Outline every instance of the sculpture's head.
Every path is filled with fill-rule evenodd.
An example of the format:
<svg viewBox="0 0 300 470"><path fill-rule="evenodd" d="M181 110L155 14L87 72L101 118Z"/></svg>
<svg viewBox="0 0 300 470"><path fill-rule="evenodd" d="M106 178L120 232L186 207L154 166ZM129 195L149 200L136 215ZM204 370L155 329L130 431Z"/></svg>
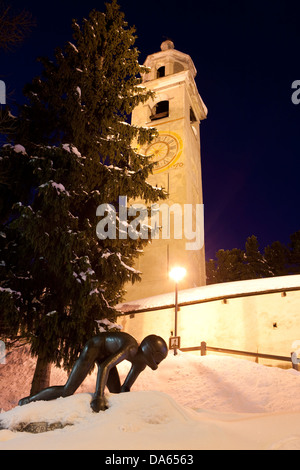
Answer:
<svg viewBox="0 0 300 470"><path fill-rule="evenodd" d="M140 345L140 349L142 352L147 364L151 369L155 370L158 368L158 364L167 357L168 352L168 348L166 342L160 337L156 335L150 335L146 337L143 340Z"/></svg>

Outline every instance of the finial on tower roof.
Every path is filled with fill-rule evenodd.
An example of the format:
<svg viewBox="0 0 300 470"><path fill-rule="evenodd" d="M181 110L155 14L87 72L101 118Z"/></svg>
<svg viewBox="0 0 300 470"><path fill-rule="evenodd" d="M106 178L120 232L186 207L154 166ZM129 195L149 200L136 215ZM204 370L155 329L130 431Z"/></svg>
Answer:
<svg viewBox="0 0 300 470"><path fill-rule="evenodd" d="M167 40L163 42L162 42L161 46L161 50L164 51L170 49L174 49L174 44L171 40Z"/></svg>

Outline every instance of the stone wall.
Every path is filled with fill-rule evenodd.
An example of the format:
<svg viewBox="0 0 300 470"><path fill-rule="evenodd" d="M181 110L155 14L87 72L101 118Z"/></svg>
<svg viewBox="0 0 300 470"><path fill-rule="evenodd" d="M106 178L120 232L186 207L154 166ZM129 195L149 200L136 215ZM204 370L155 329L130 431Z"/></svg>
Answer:
<svg viewBox="0 0 300 470"><path fill-rule="evenodd" d="M181 338L181 347L188 347L199 346L201 341L205 341L208 346L290 357L294 342L300 339L300 276L286 276L281 278L274 278L251 281L242 281L238 283L226 283L215 286L209 286L179 292L178 334ZM168 342L175 323L174 305L170 304L171 294L168 299L164 297L165 301L159 305L159 297L121 305L120 309L125 313L119 316L118 321L125 331L133 335L139 341L145 336L152 333L160 335ZM272 365L276 365L276 361L272 361ZM259 362L270 362L261 360ZM197 300L196 289L198 294Z"/></svg>

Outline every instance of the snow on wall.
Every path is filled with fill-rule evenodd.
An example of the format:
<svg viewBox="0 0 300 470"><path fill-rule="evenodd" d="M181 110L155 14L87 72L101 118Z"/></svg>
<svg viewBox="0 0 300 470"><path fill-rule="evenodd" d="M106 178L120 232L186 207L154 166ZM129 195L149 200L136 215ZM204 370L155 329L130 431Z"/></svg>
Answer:
<svg viewBox="0 0 300 470"><path fill-rule="evenodd" d="M220 297L225 298L229 296L254 294L269 291L285 289L300 289L300 275L273 277L261 279L255 279L217 284L208 285L179 291L178 303L183 303L199 301L209 301ZM123 313L166 306L174 304L174 291L166 294L140 299L122 303L117 306L118 310Z"/></svg>

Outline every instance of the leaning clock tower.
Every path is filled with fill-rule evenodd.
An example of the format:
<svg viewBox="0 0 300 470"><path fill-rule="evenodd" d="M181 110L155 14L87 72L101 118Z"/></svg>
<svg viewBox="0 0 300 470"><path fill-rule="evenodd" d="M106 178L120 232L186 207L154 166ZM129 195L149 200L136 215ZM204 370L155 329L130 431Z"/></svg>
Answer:
<svg viewBox="0 0 300 470"><path fill-rule="evenodd" d="M170 292L174 289L174 284L169 278L169 271L177 265L186 268L186 276L180 283L180 289L205 285L205 257L203 241L195 250L187 249L187 241L184 236L185 230L184 226L187 222L184 218L184 204L193 208L193 230L196 230L195 224L200 222L195 216L197 204L203 205L200 146L200 122L207 117L207 109L198 92L195 81L196 69L190 56L175 49L172 41L168 40L161 43L161 51L148 56L144 64L150 71L143 78L143 85L154 92L154 97L147 102L136 107L132 115L132 125L155 127L159 134L150 144L139 149L140 153L151 157L156 163L153 173L147 181L154 186L163 187L168 194L168 199L160 202L169 210L169 215L159 222L160 232L146 247L136 263L136 267L141 273L142 281L126 286L127 292L126 301L134 300ZM178 235L178 221L172 209L182 207L182 236ZM177 222L177 233L174 226Z"/></svg>

